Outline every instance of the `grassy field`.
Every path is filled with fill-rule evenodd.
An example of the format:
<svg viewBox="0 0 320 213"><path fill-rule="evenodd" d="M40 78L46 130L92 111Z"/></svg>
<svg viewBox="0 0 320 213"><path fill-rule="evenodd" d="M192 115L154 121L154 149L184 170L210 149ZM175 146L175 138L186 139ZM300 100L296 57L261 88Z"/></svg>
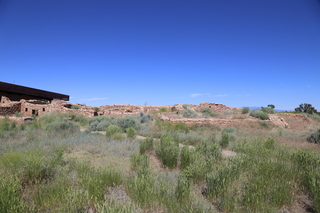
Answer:
<svg viewBox="0 0 320 213"><path fill-rule="evenodd" d="M153 116L142 113L138 116L129 116L122 118L109 118L101 116L88 119L78 115L51 113L31 122L19 124L3 119L0 124L0 212L167 212L320 212L320 151L319 144L307 142L307 137L320 128L319 118L316 116L307 124L291 117L285 120L295 128L287 129L271 125L261 120L252 121L236 126L225 127L212 125L188 126L182 123L174 124L158 120L156 112ZM250 115L239 113L225 116L241 117ZM225 155L228 150L236 155ZM212 113L205 109L206 117Z"/></svg>

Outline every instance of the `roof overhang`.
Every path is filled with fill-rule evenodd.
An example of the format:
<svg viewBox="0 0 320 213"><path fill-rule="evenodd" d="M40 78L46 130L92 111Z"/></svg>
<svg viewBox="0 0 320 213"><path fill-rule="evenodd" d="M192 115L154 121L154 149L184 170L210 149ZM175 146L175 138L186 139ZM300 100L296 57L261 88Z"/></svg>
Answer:
<svg viewBox="0 0 320 213"><path fill-rule="evenodd" d="M33 97L36 99L53 100L55 99L69 101L69 97L68 95L51 92L23 86L13 84L2 82L0 80L0 92L10 93L22 96L24 95Z"/></svg>

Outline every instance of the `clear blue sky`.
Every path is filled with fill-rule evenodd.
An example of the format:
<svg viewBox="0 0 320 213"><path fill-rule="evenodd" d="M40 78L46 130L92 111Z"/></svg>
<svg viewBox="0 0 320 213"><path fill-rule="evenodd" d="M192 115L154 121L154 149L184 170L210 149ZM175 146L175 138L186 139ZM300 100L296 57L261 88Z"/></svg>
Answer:
<svg viewBox="0 0 320 213"><path fill-rule="evenodd" d="M82 103L93 106L109 104L166 105L181 103L198 104L202 102L220 103L235 107L275 105L279 109L292 110L302 103L310 103L320 111L320 0L314 0L169 0L115 0L0 0L0 81L32 87L70 95L72 103Z"/></svg>

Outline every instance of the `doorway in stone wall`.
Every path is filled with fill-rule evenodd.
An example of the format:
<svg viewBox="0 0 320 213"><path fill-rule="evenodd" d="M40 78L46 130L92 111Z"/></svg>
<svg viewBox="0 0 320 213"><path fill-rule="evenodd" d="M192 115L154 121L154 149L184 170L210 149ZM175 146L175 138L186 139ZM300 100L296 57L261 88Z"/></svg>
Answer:
<svg viewBox="0 0 320 213"><path fill-rule="evenodd" d="M32 115L38 116L38 110L32 110Z"/></svg>

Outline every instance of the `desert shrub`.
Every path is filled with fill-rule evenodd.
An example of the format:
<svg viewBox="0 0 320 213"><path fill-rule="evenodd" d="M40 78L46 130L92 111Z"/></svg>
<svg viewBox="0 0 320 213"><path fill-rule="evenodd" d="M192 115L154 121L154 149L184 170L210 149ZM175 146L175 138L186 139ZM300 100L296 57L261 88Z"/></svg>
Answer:
<svg viewBox="0 0 320 213"><path fill-rule="evenodd" d="M250 108L248 107L244 107L241 112L242 114L246 114L250 112Z"/></svg>
<svg viewBox="0 0 320 213"><path fill-rule="evenodd" d="M206 159L206 157L199 152L192 150L194 151L189 150L191 151L190 156L190 164L184 170L185 175L194 182L199 182L205 179L206 174L211 170L212 166L212 163L210 166L210 160Z"/></svg>
<svg viewBox="0 0 320 213"><path fill-rule="evenodd" d="M11 130L10 129L10 123L8 119L6 118L5 118L1 120L0 125L0 132L3 132Z"/></svg>
<svg viewBox="0 0 320 213"><path fill-rule="evenodd" d="M149 168L149 164L150 160L148 155L143 154L141 155L137 154L133 154L130 156L131 168L132 170L141 171L148 170Z"/></svg>
<svg viewBox="0 0 320 213"><path fill-rule="evenodd" d="M69 114L70 120L80 124L82 126L86 126L88 123L88 118L85 117L85 116L77 114L71 113L73 114Z"/></svg>
<svg viewBox="0 0 320 213"><path fill-rule="evenodd" d="M126 132L127 138L131 139L135 139L136 135L137 134L135 129L132 127L130 127L126 129Z"/></svg>
<svg viewBox="0 0 320 213"><path fill-rule="evenodd" d="M42 128L42 124L40 120L35 119L29 123L28 124L27 126L29 127L27 128L33 130L40 129ZM58 121L57 119L56 122L59 122L64 120L62 120ZM47 124L49 124L48 122Z"/></svg>
<svg viewBox="0 0 320 213"><path fill-rule="evenodd" d="M118 133L118 134L122 134L123 132L121 128L119 126L115 125L111 125L107 127L106 131L106 135L107 137L111 137Z"/></svg>
<svg viewBox="0 0 320 213"><path fill-rule="evenodd" d="M220 146L223 148L227 148L229 144L230 138L230 137L228 132L223 132L221 138L220 142Z"/></svg>
<svg viewBox="0 0 320 213"><path fill-rule="evenodd" d="M40 121L44 124L52 123L52 122L65 120L66 117L68 117L68 114L64 114L56 112L49 112L51 113L47 113L42 116L41 115Z"/></svg>
<svg viewBox="0 0 320 213"><path fill-rule="evenodd" d="M19 112L15 112L13 115L13 116L18 117L23 117L25 115L23 113Z"/></svg>
<svg viewBox="0 0 320 213"><path fill-rule="evenodd" d="M195 148L196 148L196 152L197 151L203 155L209 160L216 161L220 160L222 158L221 149L217 142L216 143L215 138L213 135L206 140L201 143L197 144Z"/></svg>
<svg viewBox="0 0 320 213"><path fill-rule="evenodd" d="M117 119L117 124L124 132L127 128L132 127L136 130L139 130L141 126L141 123L137 121L137 119L132 116L127 116Z"/></svg>
<svg viewBox="0 0 320 213"><path fill-rule="evenodd" d="M79 164L74 168L77 172L79 185L82 188L87 191L89 200L91 202L100 202L104 200L105 196L106 187L110 186L114 186L118 185L122 182L120 173L112 170L106 170L93 168L91 167L87 164Z"/></svg>
<svg viewBox="0 0 320 213"><path fill-rule="evenodd" d="M207 117L215 117L219 116L219 114L212 111L211 108L207 107L203 108L201 112L202 112L202 116Z"/></svg>
<svg viewBox="0 0 320 213"><path fill-rule="evenodd" d="M273 108L265 107L261 107L261 111L269 114L274 114L275 112Z"/></svg>
<svg viewBox="0 0 320 213"><path fill-rule="evenodd" d="M152 137L148 137L142 140L140 140L140 154L144 154L146 151L154 149L153 148L153 139Z"/></svg>
<svg viewBox="0 0 320 213"><path fill-rule="evenodd" d="M16 175L8 174L5 176L1 176L0 179L0 212L24 212L28 209L26 209L26 205L22 199L21 200L20 192L22 187L19 179Z"/></svg>
<svg viewBox="0 0 320 213"><path fill-rule="evenodd" d="M172 125L172 130L175 131L186 133L188 133L190 131L190 127L185 123L179 122L177 123Z"/></svg>
<svg viewBox="0 0 320 213"><path fill-rule="evenodd" d="M195 150L188 147L189 146L185 146L183 147L182 147L180 155L181 163L180 162L180 167L182 170L188 167L191 163L192 159L192 155L194 151Z"/></svg>
<svg viewBox="0 0 320 213"><path fill-rule="evenodd" d="M123 141L127 138L126 137L123 133L118 132L112 135L112 139L116 140L117 141Z"/></svg>
<svg viewBox="0 0 320 213"><path fill-rule="evenodd" d="M77 105L73 105L72 104L71 109L79 109L81 108Z"/></svg>
<svg viewBox="0 0 320 213"><path fill-rule="evenodd" d="M105 131L107 127L111 125L117 123L114 121L116 120L109 117L103 116L95 116L89 120L89 130L94 131Z"/></svg>
<svg viewBox="0 0 320 213"><path fill-rule="evenodd" d="M174 141L174 139L170 134L166 133L164 134L162 134L160 139L160 143L156 148L156 154L159 158L164 166L173 169L171 168L175 168L177 165L179 153L179 148L178 143Z"/></svg>
<svg viewBox="0 0 320 213"><path fill-rule="evenodd" d="M179 142L185 144L191 145L195 145L202 142L204 140L202 135L197 134L192 132L189 133L177 132L177 134L179 138Z"/></svg>
<svg viewBox="0 0 320 213"><path fill-rule="evenodd" d="M32 149L21 152L10 152L5 154L0 157L0 163L1 167L7 170L7 172L17 175L22 183L28 184L32 184L42 182L49 182L55 177L56 173L56 167L64 162L63 161L62 156L64 152L64 148L60 147L46 152L42 150L38 149Z"/></svg>
<svg viewBox="0 0 320 213"><path fill-rule="evenodd" d="M186 111L189 107L189 105L187 104L183 104L182 106Z"/></svg>
<svg viewBox="0 0 320 213"><path fill-rule="evenodd" d="M46 131L53 133L61 132L70 133L80 132L80 127L77 123L70 121L64 120L66 121L56 121L51 123L45 124L47 125L45 127Z"/></svg>
<svg viewBox="0 0 320 213"><path fill-rule="evenodd" d="M310 114L306 113L302 113L304 114L308 116L308 117L313 119L319 122L320 122L320 114L314 113Z"/></svg>
<svg viewBox="0 0 320 213"><path fill-rule="evenodd" d="M146 124L152 121L153 121L153 116L149 114L145 114L142 112L140 112L140 119L139 117L140 121L141 124L147 123Z"/></svg>
<svg viewBox="0 0 320 213"><path fill-rule="evenodd" d="M95 107L92 109L96 112L100 111L100 108L99 107Z"/></svg>
<svg viewBox="0 0 320 213"><path fill-rule="evenodd" d="M23 123L21 123L18 127L19 131L24 131L26 129L26 125Z"/></svg>
<svg viewBox="0 0 320 213"><path fill-rule="evenodd" d="M258 118L262 120L266 120L270 118L269 117L268 114L260 110L253 110L250 112L250 116Z"/></svg>
<svg viewBox="0 0 320 213"><path fill-rule="evenodd" d="M262 127L266 128L270 128L270 124L266 121L260 121L259 123Z"/></svg>
<svg viewBox="0 0 320 213"><path fill-rule="evenodd" d="M224 114L233 114L233 112L228 110L226 110L225 109Z"/></svg>
<svg viewBox="0 0 320 213"><path fill-rule="evenodd" d="M313 143L320 144L320 129L318 129L318 131L314 133L313 133L307 137L307 141L311 143Z"/></svg>
<svg viewBox="0 0 320 213"><path fill-rule="evenodd" d="M161 108L160 107L159 112L167 112L168 111L167 108L163 108L165 107Z"/></svg>
<svg viewBox="0 0 320 213"><path fill-rule="evenodd" d="M197 117L197 113L193 110L191 108L187 108L187 109L183 111L182 115L184 116L182 117Z"/></svg>
<svg viewBox="0 0 320 213"><path fill-rule="evenodd" d="M178 202L182 203L186 202L189 198L190 194L190 179L188 179L185 175L181 174L178 177L178 182L175 191L175 196L178 201Z"/></svg>

